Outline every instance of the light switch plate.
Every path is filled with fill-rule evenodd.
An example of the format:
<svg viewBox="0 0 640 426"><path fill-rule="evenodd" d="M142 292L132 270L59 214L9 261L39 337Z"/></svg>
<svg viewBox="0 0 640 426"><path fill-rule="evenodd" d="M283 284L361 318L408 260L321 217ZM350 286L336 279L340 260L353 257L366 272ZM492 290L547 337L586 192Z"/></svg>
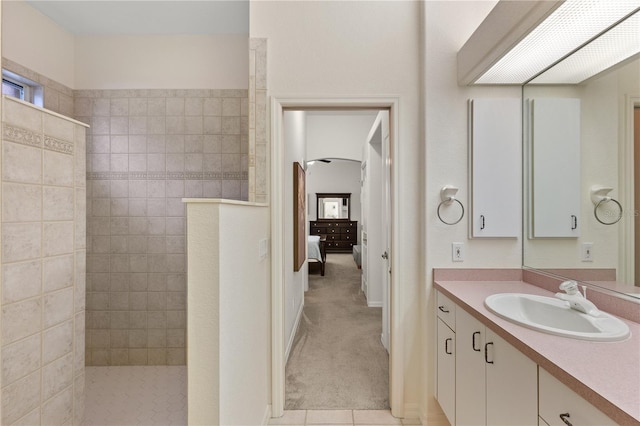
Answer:
<svg viewBox="0 0 640 426"><path fill-rule="evenodd" d="M452 245L452 261L456 262L460 262L464 261L464 244L460 242L453 242Z"/></svg>

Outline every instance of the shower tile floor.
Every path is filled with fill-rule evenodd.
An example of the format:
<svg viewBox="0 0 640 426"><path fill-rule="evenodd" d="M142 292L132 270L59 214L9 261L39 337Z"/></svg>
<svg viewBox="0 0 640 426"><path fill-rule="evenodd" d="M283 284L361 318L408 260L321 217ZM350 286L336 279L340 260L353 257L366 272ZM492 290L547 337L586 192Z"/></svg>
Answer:
<svg viewBox="0 0 640 426"><path fill-rule="evenodd" d="M111 367L86 367L85 378L85 426L176 425L187 425L187 366L113 366Z"/></svg>

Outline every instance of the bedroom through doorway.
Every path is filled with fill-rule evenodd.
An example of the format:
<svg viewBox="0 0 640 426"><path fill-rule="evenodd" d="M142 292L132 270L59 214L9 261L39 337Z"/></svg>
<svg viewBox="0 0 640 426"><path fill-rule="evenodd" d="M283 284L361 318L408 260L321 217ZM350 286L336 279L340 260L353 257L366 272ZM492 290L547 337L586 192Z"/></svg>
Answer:
<svg viewBox="0 0 640 426"><path fill-rule="evenodd" d="M284 213L294 211L286 205L292 199L293 183L287 184L287 171L292 163L299 162L305 168L306 206L306 231L309 241L307 249L309 261L297 272L287 266L286 245L294 238L284 233L284 340L285 346L284 409L390 409L389 316L389 238L391 212L390 187L389 108L332 109L284 109L282 123L284 183Z"/></svg>

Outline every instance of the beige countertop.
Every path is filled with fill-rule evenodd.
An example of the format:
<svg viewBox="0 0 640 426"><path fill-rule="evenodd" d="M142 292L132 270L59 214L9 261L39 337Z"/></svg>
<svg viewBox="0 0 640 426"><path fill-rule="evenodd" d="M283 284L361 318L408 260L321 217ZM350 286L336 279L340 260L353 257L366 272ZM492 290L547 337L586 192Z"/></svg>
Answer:
<svg viewBox="0 0 640 426"><path fill-rule="evenodd" d="M616 342L595 342L562 337L536 331L507 321L490 312L484 305L485 298L491 294L508 292L535 294L553 297L553 293L522 281L455 281L435 280L435 287L490 329L495 332L531 359L620 425L640 424L640 324L621 318L630 326L631 336L624 341Z"/></svg>

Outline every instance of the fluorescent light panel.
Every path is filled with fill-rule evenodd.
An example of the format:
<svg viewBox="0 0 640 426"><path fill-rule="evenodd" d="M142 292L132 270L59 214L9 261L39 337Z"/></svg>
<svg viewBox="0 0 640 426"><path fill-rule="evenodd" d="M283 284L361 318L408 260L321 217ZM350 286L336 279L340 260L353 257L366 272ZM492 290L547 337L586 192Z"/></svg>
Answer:
<svg viewBox="0 0 640 426"><path fill-rule="evenodd" d="M638 12L595 40L532 80L531 84L577 84L635 55L640 53L640 12Z"/></svg>
<svg viewBox="0 0 640 426"><path fill-rule="evenodd" d="M567 0L553 12L539 25L535 28L474 83L478 84L522 84L579 47L640 7L640 0Z"/></svg>

